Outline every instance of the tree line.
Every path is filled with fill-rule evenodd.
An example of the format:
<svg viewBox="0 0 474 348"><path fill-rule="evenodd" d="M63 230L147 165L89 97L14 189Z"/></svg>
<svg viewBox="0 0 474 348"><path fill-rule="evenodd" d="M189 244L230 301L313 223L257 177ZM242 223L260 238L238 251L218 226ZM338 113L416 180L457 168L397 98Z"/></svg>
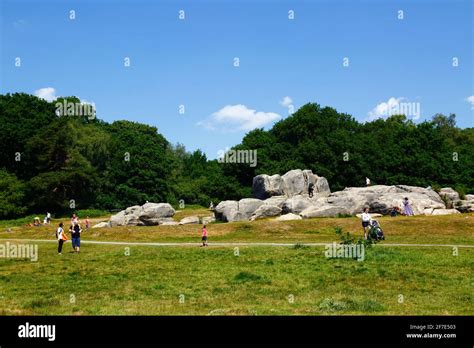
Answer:
<svg viewBox="0 0 474 348"><path fill-rule="evenodd" d="M327 178L333 191L349 186L362 186L367 176L375 183L441 187L452 186L462 193L474 192L474 128L461 129L456 127L454 115L435 115L431 120L416 124L400 115L365 123L358 122L350 115L339 113L334 109L311 103L305 105L292 115L277 123L270 130L256 129L246 134L241 143L231 150L257 150L257 166L244 163L221 163L216 160L210 160L199 150L188 152L182 144L170 144L156 127L124 120L108 123L98 119L80 115L57 116L56 103L81 103L76 97L60 98L52 103L28 94L17 93L0 96L0 219L13 218L29 213L51 212L68 213L76 209L120 209L148 201L207 205L226 199L238 199L251 196L252 178L259 174L282 174L294 168L308 169Z"/></svg>

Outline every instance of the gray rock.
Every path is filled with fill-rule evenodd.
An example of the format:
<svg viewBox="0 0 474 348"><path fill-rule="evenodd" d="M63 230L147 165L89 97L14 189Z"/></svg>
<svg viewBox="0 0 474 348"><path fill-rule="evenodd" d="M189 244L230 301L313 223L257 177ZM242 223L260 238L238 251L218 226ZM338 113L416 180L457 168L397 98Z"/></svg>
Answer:
<svg viewBox="0 0 474 348"><path fill-rule="evenodd" d="M279 221L284 221L297 220L301 220L302 218L301 216L296 214L290 213L279 216L274 220Z"/></svg>
<svg viewBox="0 0 474 348"><path fill-rule="evenodd" d="M91 227L93 228L101 228L110 227L109 222L101 222L97 224L93 226Z"/></svg>
<svg viewBox="0 0 474 348"><path fill-rule="evenodd" d="M245 220L249 220L250 218L257 209L262 205L263 205L263 201L258 199L252 198L244 198L246 199L241 199L238 203L238 211L241 215L241 217Z"/></svg>
<svg viewBox="0 0 474 348"><path fill-rule="evenodd" d="M206 217L202 217L202 224L204 224L205 225L216 221L216 218L213 216L204 216Z"/></svg>
<svg viewBox="0 0 474 348"><path fill-rule="evenodd" d="M270 205L277 206L281 208L282 208L284 203L288 198L287 196L274 196L264 200L264 204L266 205Z"/></svg>
<svg viewBox="0 0 474 348"><path fill-rule="evenodd" d="M285 194L290 197L303 194L308 192L308 185L309 185L307 173L299 169L295 169L297 170L292 170L284 174L282 178L285 184Z"/></svg>
<svg viewBox="0 0 474 348"><path fill-rule="evenodd" d="M314 193L320 193L329 194L330 192L329 185L326 179L313 174L311 170L304 170L296 169L287 172L283 176L275 175L270 176L265 174L262 174L254 177L252 185L253 193L254 197L261 199L266 199L273 196L280 196L284 195L290 197L297 195L307 194L309 185L312 182L314 186Z"/></svg>
<svg viewBox="0 0 474 348"><path fill-rule="evenodd" d="M369 207L372 213L388 214L392 207L396 206L401 208L404 197L408 197L410 203L413 209L415 215L421 214L425 213L425 209L431 208L436 209L446 208L440 197L433 190L419 187L413 187L400 185L396 186L375 185L367 187L356 187L346 188L342 191L332 193L327 199L328 203L345 208L353 215L362 212L365 207Z"/></svg>
<svg viewBox="0 0 474 348"><path fill-rule="evenodd" d="M287 199L284 203L283 202L282 209L283 213L287 214L288 213L293 213L298 214L307 208L313 205L313 202L306 196L301 195L297 195Z"/></svg>
<svg viewBox="0 0 474 348"><path fill-rule="evenodd" d="M274 196L284 195L285 193L284 186L284 182L280 175L276 174L271 176L264 174L258 175L253 178L252 188L254 197L260 199L265 199Z"/></svg>
<svg viewBox="0 0 474 348"><path fill-rule="evenodd" d="M459 196L458 192L453 189L449 187L444 187L446 188L441 188L439 194L441 196L445 196L449 202L454 202L460 200L460 196Z"/></svg>
<svg viewBox="0 0 474 348"><path fill-rule="evenodd" d="M179 223L180 225L189 224L199 224L200 222L199 217L195 216L189 216L180 220Z"/></svg>
<svg viewBox="0 0 474 348"><path fill-rule="evenodd" d="M241 215L238 210L239 204L237 201L227 200L228 201L223 201L218 204L215 208L214 212L216 220L220 220L226 222L239 221L243 220L241 217Z"/></svg>
<svg viewBox="0 0 474 348"><path fill-rule="evenodd" d="M135 206L129 207L110 217L109 225L112 227L115 226L146 226L157 225L164 221L163 219L171 218L175 214L175 210L167 203L147 203L142 206Z"/></svg>
<svg viewBox="0 0 474 348"><path fill-rule="evenodd" d="M250 219L252 221L258 219L276 216L280 215L282 211L282 208L278 207L279 206L263 204L253 213Z"/></svg>
<svg viewBox="0 0 474 348"><path fill-rule="evenodd" d="M460 212L458 210L454 209L434 209L431 215L443 215L456 214L460 214Z"/></svg>
<svg viewBox="0 0 474 348"><path fill-rule="evenodd" d="M470 201L474 201L474 194L466 194L465 196L465 200Z"/></svg>
<svg viewBox="0 0 474 348"><path fill-rule="evenodd" d="M340 214L349 214L349 212L346 208L335 206L326 206L318 207L312 206L302 211L300 215L304 218L325 217L336 217Z"/></svg>

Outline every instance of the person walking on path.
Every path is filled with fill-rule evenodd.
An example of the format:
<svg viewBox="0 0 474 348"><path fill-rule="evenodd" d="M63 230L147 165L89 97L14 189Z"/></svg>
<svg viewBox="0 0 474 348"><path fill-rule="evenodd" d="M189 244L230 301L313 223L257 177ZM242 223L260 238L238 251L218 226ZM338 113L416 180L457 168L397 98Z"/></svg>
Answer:
<svg viewBox="0 0 474 348"><path fill-rule="evenodd" d="M371 215L369 213L369 208L364 208L364 211L361 216L362 224L362 226L364 230L364 239L367 239L367 233L370 228Z"/></svg>
<svg viewBox="0 0 474 348"><path fill-rule="evenodd" d="M409 202L408 197L405 197L403 201L404 209L404 214L407 216L413 216L414 214L413 210Z"/></svg>
<svg viewBox="0 0 474 348"><path fill-rule="evenodd" d="M73 248L76 253L79 253L80 251L80 235L82 231L80 226L78 222L75 222L73 227L72 236L72 242Z"/></svg>
<svg viewBox="0 0 474 348"><path fill-rule="evenodd" d="M63 243L67 240L67 236L63 228L63 224L62 221L59 225L58 230L57 228L56 236L58 240L58 254L61 255L62 253L62 249Z"/></svg>
<svg viewBox="0 0 474 348"><path fill-rule="evenodd" d="M203 242L202 246L205 247L203 246L208 246L208 241L207 243L208 238L208 234L207 232L206 225L203 225L202 232L202 244Z"/></svg>

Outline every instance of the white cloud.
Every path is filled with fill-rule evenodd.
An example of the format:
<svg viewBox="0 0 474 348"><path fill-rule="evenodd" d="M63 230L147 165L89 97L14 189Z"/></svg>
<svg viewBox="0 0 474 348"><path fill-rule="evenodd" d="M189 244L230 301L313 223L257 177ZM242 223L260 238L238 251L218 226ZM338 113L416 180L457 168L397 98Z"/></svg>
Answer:
<svg viewBox="0 0 474 348"><path fill-rule="evenodd" d="M286 96L278 103L284 107L287 107L292 104L293 101L291 97L287 96Z"/></svg>
<svg viewBox="0 0 474 348"><path fill-rule="evenodd" d="M465 100L469 103L471 104L471 109L473 109L474 111L474 95L467 97Z"/></svg>
<svg viewBox="0 0 474 348"><path fill-rule="evenodd" d="M400 103L404 98L402 97L398 98L392 97L386 102L382 102L380 103L368 113L368 116L370 121L374 120L378 118L388 117L390 115L390 111L398 107Z"/></svg>
<svg viewBox="0 0 474 348"><path fill-rule="evenodd" d="M391 97L385 102L381 102L368 113L367 121L372 121L379 118L385 118L389 117L393 115L404 115L408 118L415 120L419 119L421 115L421 104L418 102L411 102L404 97Z"/></svg>
<svg viewBox="0 0 474 348"><path fill-rule="evenodd" d="M34 95L49 102L51 102L57 99L58 98L56 95L56 91L54 88L50 87L44 87L46 88L41 88L37 90L35 90Z"/></svg>
<svg viewBox="0 0 474 348"><path fill-rule="evenodd" d="M247 108L247 106L240 104L235 105L228 105L215 112L207 119L197 124L211 130L218 130L216 129L231 131L241 130L248 131L253 129L262 127L267 124L282 118L278 113L257 111L256 110Z"/></svg>

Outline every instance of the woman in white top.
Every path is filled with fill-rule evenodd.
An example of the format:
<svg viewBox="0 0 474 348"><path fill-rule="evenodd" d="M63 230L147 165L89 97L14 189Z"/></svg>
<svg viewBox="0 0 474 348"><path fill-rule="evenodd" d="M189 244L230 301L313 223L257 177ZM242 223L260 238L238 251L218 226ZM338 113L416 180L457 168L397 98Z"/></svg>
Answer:
<svg viewBox="0 0 474 348"><path fill-rule="evenodd" d="M364 211L361 216L363 229L364 229L364 238L367 239L367 229L370 228L370 221L372 220L370 215L369 212L369 208L364 208Z"/></svg>
<svg viewBox="0 0 474 348"><path fill-rule="evenodd" d="M63 223L61 222L58 227L56 235L57 235L58 243L58 254L62 254L62 248L64 241L64 234Z"/></svg>

